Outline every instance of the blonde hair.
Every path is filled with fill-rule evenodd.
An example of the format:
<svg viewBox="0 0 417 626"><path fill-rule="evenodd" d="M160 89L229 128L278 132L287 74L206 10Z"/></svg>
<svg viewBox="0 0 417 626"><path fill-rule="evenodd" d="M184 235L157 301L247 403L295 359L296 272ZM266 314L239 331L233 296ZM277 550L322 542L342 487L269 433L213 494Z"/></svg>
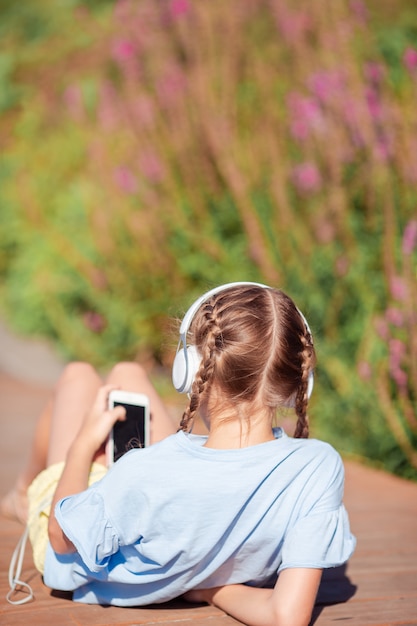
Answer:
<svg viewBox="0 0 417 626"><path fill-rule="evenodd" d="M278 407L293 405L297 416L294 438L307 438L309 434L308 411L308 379L317 362L311 334L295 304L283 291L250 285L231 287L214 295L202 305L195 315L190 328L191 342L198 350L201 356L201 362L193 383L188 406L183 415L179 429L189 431L200 405L214 383L222 395L233 403L258 401L262 406L267 407L274 413Z"/></svg>

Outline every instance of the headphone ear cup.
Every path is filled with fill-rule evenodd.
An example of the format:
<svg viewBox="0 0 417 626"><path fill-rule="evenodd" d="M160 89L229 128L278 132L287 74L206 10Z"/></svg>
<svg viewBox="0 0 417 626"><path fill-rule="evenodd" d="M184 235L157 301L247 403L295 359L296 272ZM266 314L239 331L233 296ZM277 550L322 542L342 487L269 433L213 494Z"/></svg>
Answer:
<svg viewBox="0 0 417 626"><path fill-rule="evenodd" d="M172 370L172 378L173 384L176 390L181 393L190 393L194 379L199 368L201 360L201 357L196 347L192 345L186 348L187 349L182 348L178 351L175 357Z"/></svg>
<svg viewBox="0 0 417 626"><path fill-rule="evenodd" d="M175 356L172 368L172 380L174 387L178 392L182 392L183 390L185 380L187 371L187 367L184 352L184 348L180 348L177 352Z"/></svg>
<svg viewBox="0 0 417 626"><path fill-rule="evenodd" d="M310 371L308 379L307 394L309 400L311 396L313 391L314 385L314 375L313 371Z"/></svg>

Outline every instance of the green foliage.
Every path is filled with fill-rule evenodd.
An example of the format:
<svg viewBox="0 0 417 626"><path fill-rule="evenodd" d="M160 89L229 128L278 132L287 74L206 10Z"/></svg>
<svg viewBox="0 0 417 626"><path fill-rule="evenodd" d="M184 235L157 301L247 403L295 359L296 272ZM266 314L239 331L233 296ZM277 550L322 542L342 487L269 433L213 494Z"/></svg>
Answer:
<svg viewBox="0 0 417 626"><path fill-rule="evenodd" d="M45 0L36 3L4 3L4 44L0 53L0 108L5 114L0 122L0 208L3 227L0 237L0 294L4 312L20 331L52 337L68 358L88 359L99 366L149 353L167 365L171 361L176 337L167 340L168 319L179 314L205 288L231 280L259 280L285 288L309 318L318 348L317 392L313 398L314 430L347 452L369 458L406 477L417 478L416 437L417 364L416 309L415 156L416 141L415 98L417 87L417 18L411 4L406 22L399 19L394 28L379 20L377 31L359 3L331 3L324 14L320 2L301 5L293 0L193 3L182 0L107 3Z"/></svg>

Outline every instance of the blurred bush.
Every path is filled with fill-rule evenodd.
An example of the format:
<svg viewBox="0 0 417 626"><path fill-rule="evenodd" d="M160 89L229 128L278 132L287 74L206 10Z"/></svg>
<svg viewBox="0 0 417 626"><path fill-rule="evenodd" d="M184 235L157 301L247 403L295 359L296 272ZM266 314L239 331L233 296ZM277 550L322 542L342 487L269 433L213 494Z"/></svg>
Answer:
<svg viewBox="0 0 417 626"><path fill-rule="evenodd" d="M150 355L167 365L172 358L174 338L166 340L169 318L180 314L200 291L222 282L246 279L264 281L287 290L307 316L316 337L319 359L312 413L315 433L330 440L342 450L376 461L404 476L417 478L417 358L416 263L417 255L416 168L417 19L412 10L391 29L374 28L365 5L358 1L330 3L269 0L193 3L188 0L124 0L114 3L69 2L59 6L41 2L45 15L55 15L49 30L20 46L22 35L12 35L0 57L0 79L3 83L0 163L2 230L0 240L1 293L4 312L19 330L53 337L69 358L83 358L103 367L117 359Z"/></svg>

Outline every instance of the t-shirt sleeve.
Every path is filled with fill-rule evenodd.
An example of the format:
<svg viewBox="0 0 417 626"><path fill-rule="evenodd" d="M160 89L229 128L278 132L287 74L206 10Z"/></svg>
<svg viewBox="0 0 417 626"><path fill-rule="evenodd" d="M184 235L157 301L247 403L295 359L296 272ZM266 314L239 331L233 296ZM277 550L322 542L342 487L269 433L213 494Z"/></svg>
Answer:
<svg viewBox="0 0 417 626"><path fill-rule="evenodd" d="M295 523L291 525L284 539L282 554L282 561L278 571L292 567L321 568L336 567L346 562L354 551L356 541L350 530L349 519L343 503L344 477L344 469L342 461L338 453L329 446L326 453L320 461L317 471L313 475L312 484L306 486L311 492L306 509L301 514Z"/></svg>
<svg viewBox="0 0 417 626"><path fill-rule="evenodd" d="M55 515L64 533L73 544L85 564L91 571L97 572L108 565L109 558L119 550L119 537L106 514L102 495L93 487L79 494L65 498L58 502L55 509Z"/></svg>
<svg viewBox="0 0 417 626"><path fill-rule="evenodd" d="M64 498L58 502L55 508L55 515L64 533L74 545L81 558L90 571L98 572L107 566L110 558L123 546L135 544L141 538L137 512L146 510L146 504L143 500L140 491L132 488L136 476L134 450L122 457L111 469L104 478L83 492Z"/></svg>

